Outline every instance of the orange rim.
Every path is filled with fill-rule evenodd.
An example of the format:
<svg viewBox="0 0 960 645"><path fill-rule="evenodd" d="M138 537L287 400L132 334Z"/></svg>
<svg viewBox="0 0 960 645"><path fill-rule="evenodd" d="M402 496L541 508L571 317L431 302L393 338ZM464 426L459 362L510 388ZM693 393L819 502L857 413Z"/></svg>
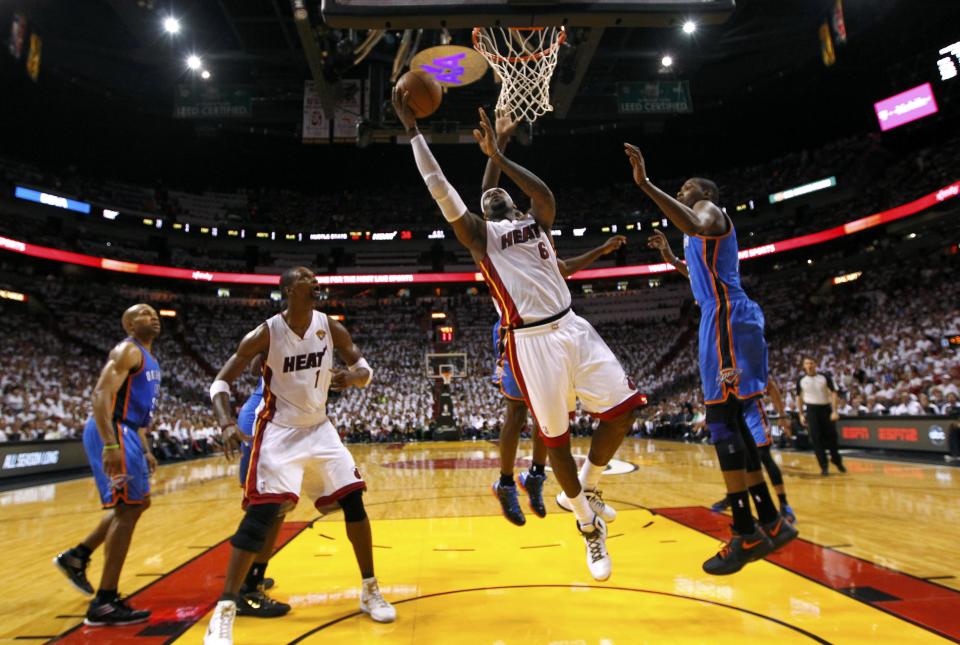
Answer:
<svg viewBox="0 0 960 645"><path fill-rule="evenodd" d="M525 56L505 57L498 54L494 54L481 50L478 44L481 32L484 28L476 26L473 30L472 39L474 48L486 58L492 62L503 62L514 63L535 60L542 58L553 53L566 39L566 34L565 27L561 26L559 29L559 35L551 46L538 52L533 53ZM543 31L545 27L524 27L520 28L507 28L511 31L524 32ZM496 45L495 39L491 39L494 43Z"/></svg>

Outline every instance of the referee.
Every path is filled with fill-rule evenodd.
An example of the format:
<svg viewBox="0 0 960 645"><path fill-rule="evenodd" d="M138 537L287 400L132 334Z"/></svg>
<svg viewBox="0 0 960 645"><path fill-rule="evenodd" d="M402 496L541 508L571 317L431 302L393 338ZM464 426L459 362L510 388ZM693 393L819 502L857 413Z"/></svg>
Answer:
<svg viewBox="0 0 960 645"><path fill-rule="evenodd" d="M804 357L802 364L804 374L797 380L797 405L801 424L809 429L810 436L821 471L821 475L828 475L828 464L825 451L830 450L831 460L840 472L847 472L838 450L838 436L835 422L839 419L837 390L830 376L825 373L819 373L816 368L817 364L812 357Z"/></svg>

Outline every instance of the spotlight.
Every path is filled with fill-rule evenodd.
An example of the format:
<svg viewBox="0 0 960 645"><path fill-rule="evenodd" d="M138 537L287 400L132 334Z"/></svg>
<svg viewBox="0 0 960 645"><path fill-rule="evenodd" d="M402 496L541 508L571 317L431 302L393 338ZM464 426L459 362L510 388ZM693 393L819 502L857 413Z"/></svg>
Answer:
<svg viewBox="0 0 960 645"><path fill-rule="evenodd" d="M661 64L664 68L668 68L672 66L674 61L672 57L668 55L664 55L661 60Z"/></svg>
<svg viewBox="0 0 960 645"><path fill-rule="evenodd" d="M163 27L166 32L170 34L176 34L180 32L181 26L180 22L175 18L171 16L164 19L163 23Z"/></svg>
<svg viewBox="0 0 960 645"><path fill-rule="evenodd" d="M209 80L211 76L211 73L207 70L203 70L200 75L203 80Z"/></svg>
<svg viewBox="0 0 960 645"><path fill-rule="evenodd" d="M202 65L202 61L198 56L194 55L190 55L186 61L187 67L192 70L198 70Z"/></svg>
<svg viewBox="0 0 960 645"><path fill-rule="evenodd" d="M696 31L697 27L696 22L689 20L684 23L682 28L684 33L688 34L692 34Z"/></svg>

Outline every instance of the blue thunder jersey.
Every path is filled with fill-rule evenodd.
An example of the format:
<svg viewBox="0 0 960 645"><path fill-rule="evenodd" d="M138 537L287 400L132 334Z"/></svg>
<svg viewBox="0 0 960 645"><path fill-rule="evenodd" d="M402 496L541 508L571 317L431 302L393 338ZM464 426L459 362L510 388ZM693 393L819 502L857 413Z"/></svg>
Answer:
<svg viewBox="0 0 960 645"><path fill-rule="evenodd" d="M159 364L155 357L145 348L133 338L127 338L125 342L131 342L139 348L142 356L142 366L135 372L130 373L116 395L112 417L113 421L135 429L148 427L154 410L158 401L161 381L161 372Z"/></svg>
<svg viewBox="0 0 960 645"><path fill-rule="evenodd" d="M719 236L684 236L684 251L692 290L701 310L699 334L699 358L704 400L708 406L722 403L732 395L744 401L762 394L766 388L767 376L767 347L763 334L765 322L761 308L749 298L741 286L739 270L738 244L733 223L726 217L729 228L728 232Z"/></svg>
<svg viewBox="0 0 960 645"><path fill-rule="evenodd" d="M256 388L251 394L243 405L238 415L237 422L239 429L245 434L253 436L254 432L254 427L257 410L263 398L263 379L260 378ZM239 472L240 485L243 486L245 482L251 455L251 443L241 442L241 454Z"/></svg>

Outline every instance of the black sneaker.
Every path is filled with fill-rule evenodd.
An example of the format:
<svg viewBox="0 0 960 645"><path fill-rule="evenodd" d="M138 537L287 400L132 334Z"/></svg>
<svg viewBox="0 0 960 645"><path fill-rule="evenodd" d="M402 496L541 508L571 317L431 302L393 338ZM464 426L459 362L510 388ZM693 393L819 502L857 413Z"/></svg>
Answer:
<svg viewBox="0 0 960 645"><path fill-rule="evenodd" d="M546 516L546 510L543 499L543 489L546 478L545 474L541 475L532 473L528 471L520 474L518 478L518 486L528 495L530 508L534 514L541 518Z"/></svg>
<svg viewBox="0 0 960 645"><path fill-rule="evenodd" d="M798 531L783 513L777 519L767 524L763 525L763 530L772 541L775 549L779 549L797 537L799 533Z"/></svg>
<svg viewBox="0 0 960 645"><path fill-rule="evenodd" d="M847 469L845 467L842 462L840 462L835 464L835 465L839 472L843 473L847 473Z"/></svg>
<svg viewBox="0 0 960 645"><path fill-rule="evenodd" d="M763 558L774 550L774 544L763 530L755 526L753 533L742 535L738 534L734 531L731 540L714 556L705 562L702 567L705 572L712 575L729 575L740 571L746 564Z"/></svg>
<svg viewBox="0 0 960 645"><path fill-rule="evenodd" d="M265 591L270 589L274 587L275 583L274 578L264 578L258 587L261 591Z"/></svg>
<svg viewBox="0 0 960 645"><path fill-rule="evenodd" d="M725 496L724 498L716 502L711 506L711 510L715 512L722 512L728 509L731 505L728 497Z"/></svg>
<svg viewBox="0 0 960 645"><path fill-rule="evenodd" d="M518 526L523 526L526 521L518 502L516 486L501 486L499 480L493 484L492 489L493 493L497 498L500 504L502 512L505 518L512 523Z"/></svg>
<svg viewBox="0 0 960 645"><path fill-rule="evenodd" d="M84 558L75 554L74 550L70 549L57 555L53 560L53 564L58 568L73 586L75 588L84 595L91 596L94 594L94 590L87 578L85 573L90 561L89 557Z"/></svg>
<svg viewBox="0 0 960 645"><path fill-rule="evenodd" d="M90 603L84 622L86 626L121 626L145 622L150 618L151 612L146 610L137 610L131 607L123 600L118 597L112 600L99 603L95 600Z"/></svg>
<svg viewBox="0 0 960 645"><path fill-rule="evenodd" d="M249 593L241 594L237 603L237 614L241 616L248 616L262 618L272 618L286 615L291 609L291 605L277 601L267 596L260 590Z"/></svg>

